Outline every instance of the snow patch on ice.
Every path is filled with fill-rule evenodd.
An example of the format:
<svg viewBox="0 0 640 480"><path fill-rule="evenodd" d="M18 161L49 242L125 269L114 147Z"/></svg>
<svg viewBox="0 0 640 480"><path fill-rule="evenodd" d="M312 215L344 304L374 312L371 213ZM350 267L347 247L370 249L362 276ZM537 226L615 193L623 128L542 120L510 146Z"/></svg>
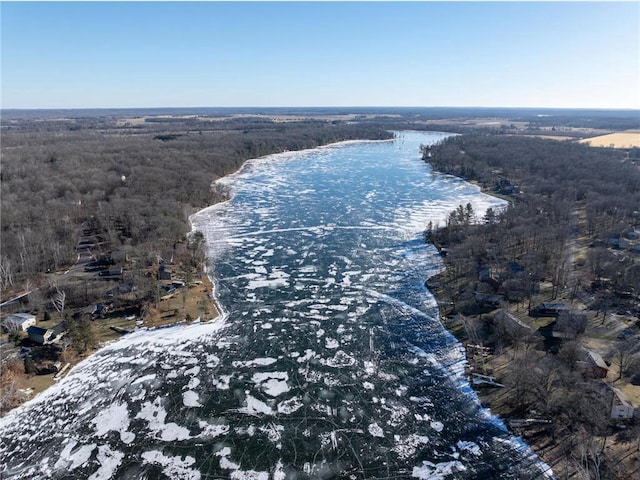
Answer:
<svg viewBox="0 0 640 480"><path fill-rule="evenodd" d="M165 423L167 413L161 404L161 398L156 398L153 402L147 401L142 406L136 417L147 421L149 429L163 440L166 441L184 440L191 437L189 430L187 428L180 426L175 423Z"/></svg>
<svg viewBox="0 0 640 480"><path fill-rule="evenodd" d="M251 415L262 414L271 415L274 413L270 406L254 397L250 395L246 395L246 406L238 409L239 412Z"/></svg>
<svg viewBox="0 0 640 480"><path fill-rule="evenodd" d="M278 413L287 415L293 413L298 410L304 405L302 401L297 397L292 398L284 401L280 403L277 407Z"/></svg>
<svg viewBox="0 0 640 480"><path fill-rule="evenodd" d="M230 478L233 480L269 480L269 472L262 472L251 470L243 471L237 470L232 472Z"/></svg>
<svg viewBox="0 0 640 480"><path fill-rule="evenodd" d="M429 438L425 436L415 434L411 434L407 436L394 435L395 445L393 449L401 459L408 459L414 457L418 448L423 445L429 443Z"/></svg>
<svg viewBox="0 0 640 480"><path fill-rule="evenodd" d="M198 423L200 428L202 429L201 433L198 436L198 438L214 438L229 433L230 426L222 423L218 424L211 424L205 421L201 420Z"/></svg>
<svg viewBox="0 0 640 480"><path fill-rule="evenodd" d="M466 470L463 464L459 461L443 462L437 464L427 461L423 461L421 465L413 467L412 477L427 480L443 480L448 476L458 472L462 472Z"/></svg>
<svg viewBox="0 0 640 480"><path fill-rule="evenodd" d="M342 367L353 366L357 364L357 360L353 357L342 350L338 350L332 359L321 359L320 363L330 367L340 368Z"/></svg>
<svg viewBox="0 0 640 480"><path fill-rule="evenodd" d="M268 396L276 397L289 391L290 389L287 383L288 379L288 372L258 372L253 375L252 379Z"/></svg>
<svg viewBox="0 0 640 480"><path fill-rule="evenodd" d="M284 467L280 458L275 466L275 470L273 476L273 480L286 480L286 472L284 471Z"/></svg>
<svg viewBox="0 0 640 480"><path fill-rule="evenodd" d="M430 423L431 429L432 427L435 431L440 432L443 430L444 426L442 422L437 421L433 421Z"/></svg>
<svg viewBox="0 0 640 480"><path fill-rule="evenodd" d="M81 446L74 451L74 448L78 442L74 440L70 440L61 453L59 458L54 466L55 471L66 467L69 470L73 470L83 465L88 461L96 447L95 443Z"/></svg>
<svg viewBox="0 0 640 480"><path fill-rule="evenodd" d="M328 349L334 349L339 347L341 345L340 344L337 340L332 338L326 337L325 340L325 347Z"/></svg>
<svg viewBox="0 0 640 480"><path fill-rule="evenodd" d="M384 434L383 430L378 424L374 422L368 426L368 430L371 435L375 437L383 438Z"/></svg>
<svg viewBox="0 0 640 480"><path fill-rule="evenodd" d="M219 465L220 463L220 468L224 469L233 470L237 470L241 467L227 458L231 455L231 449L228 447L224 447L219 451L214 454L220 457Z"/></svg>
<svg viewBox="0 0 640 480"><path fill-rule="evenodd" d="M156 378L156 374L150 374L138 378L132 382L132 385L135 385L141 383L145 383L155 379Z"/></svg>
<svg viewBox="0 0 640 480"><path fill-rule="evenodd" d="M108 480L112 478L120 465L125 454L121 452L112 450L109 445L102 445L98 447L97 461L100 465L97 471L92 474L87 480Z"/></svg>
<svg viewBox="0 0 640 480"><path fill-rule="evenodd" d="M219 377L212 379L212 384L219 390L228 390L229 388L229 383L231 379L231 375L220 375Z"/></svg>
<svg viewBox="0 0 640 480"><path fill-rule="evenodd" d="M115 403L100 412L92 421L96 429L96 434L99 438L105 435L110 431L119 431L121 440L128 445L135 439L135 434L128 431L130 420L128 408L126 403Z"/></svg>
<svg viewBox="0 0 640 480"><path fill-rule="evenodd" d="M184 406L189 407L200 407L204 406L199 402L199 396L197 392L190 390L183 392L183 402Z"/></svg>
<svg viewBox="0 0 640 480"><path fill-rule="evenodd" d="M157 450L153 450L142 453L142 457L145 463L160 465L163 469L163 473L168 477L173 479L188 480L200 480L202 474L197 470L190 468L196 462L195 458L188 456L184 457L184 458L176 456L168 456Z"/></svg>
<svg viewBox="0 0 640 480"><path fill-rule="evenodd" d="M277 362L276 358L267 357L265 358L257 358L252 360L246 361L233 361L232 366L237 368L240 367L246 367L267 366Z"/></svg>
<svg viewBox="0 0 640 480"><path fill-rule="evenodd" d="M481 450L478 444L474 442L469 441L465 441L459 440L461 441L458 441L456 445L457 445L458 449L467 451L473 455L478 456L482 455L481 454Z"/></svg>

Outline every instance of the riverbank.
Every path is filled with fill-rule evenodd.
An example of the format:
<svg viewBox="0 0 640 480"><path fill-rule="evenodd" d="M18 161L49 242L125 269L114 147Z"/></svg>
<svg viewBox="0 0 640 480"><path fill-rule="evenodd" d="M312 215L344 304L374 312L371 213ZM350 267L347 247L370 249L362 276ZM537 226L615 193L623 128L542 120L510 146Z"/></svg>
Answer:
<svg viewBox="0 0 640 480"><path fill-rule="evenodd" d="M16 395L16 402L9 408L2 408L2 416L23 403L36 397L63 379L79 363L87 359L109 343L117 341L124 336L135 331L156 329L189 324L198 321L214 321L220 317L220 310L214 296L212 283L205 272L174 294L164 296L155 304L146 306L141 309L144 314L140 317L121 317L97 319L92 322L92 329L97 341L96 347L81 353L66 349L63 354L63 361L59 364L64 367L45 374L27 375L14 368L14 388ZM45 327L53 326L54 322L39 322ZM3 390L3 396L9 393Z"/></svg>
<svg viewBox="0 0 640 480"><path fill-rule="evenodd" d="M543 338L536 340L533 333L523 333L522 340L513 345L497 347L490 341L478 341L477 337L472 339L469 331L483 326L474 325L475 319L463 316L451 309L451 300L447 293L446 276L441 273L429 281L429 288L436 298L442 312L441 323L465 346L466 364L465 373L482 406L490 409L491 413L502 419L512 433L520 437L553 471L557 478L583 478L584 470L576 459L583 442L588 442L588 432L593 428L605 428L591 440L590 449L580 454L591 463L599 458L600 464L593 468L609 474L608 478L624 480L640 473L640 445L637 434L637 427L619 422L607 427L596 427L598 421L607 422L609 411L602 412L602 417L594 411L594 418L577 418L578 425L584 420L584 427L562 429L557 427L567 422L566 412L558 411L556 417L533 409L524 410L513 400L524 394L526 388L537 388L548 389L550 395L566 395L571 397L578 395L581 387L577 383L575 391L558 388L557 392L552 391L556 373L552 371L546 379L549 383L528 387L527 383L538 375L529 373L534 370L541 375L544 371L534 365L547 365L546 353L538 348ZM626 388L629 384L619 383L616 388L627 393L627 400L633 399L637 402L637 387ZM500 310L515 319L522 318L522 310L514 307ZM612 364L608 382L613 385L617 376ZM491 323L495 318L493 313L482 314L486 323ZM603 382L598 393L602 395L608 395ZM450 270L454 266L445 260L446 268ZM590 402L590 395L585 395L584 400Z"/></svg>
<svg viewBox="0 0 640 480"><path fill-rule="evenodd" d="M638 263L629 250L607 244L593 227L601 220L588 210L586 201L559 196L551 201L538 186L534 177L521 176L512 157L504 153L509 145L501 136L488 139L463 139L465 151L452 144L429 152L443 171L459 176L478 177L485 193L493 195L493 189L501 189L514 203L505 216L487 215L475 222L458 222L429 235L442 254L445 270L426 282L439 304L443 325L465 345L468 378L482 404L490 408L548 464L559 478L602 478L627 479L640 474L638 420L613 416L613 406L619 405L632 410L638 408L638 376L620 361L632 362L637 334L637 318L633 312L633 287L625 298L605 284L594 282L596 251L600 259L613 258L617 268ZM553 178L567 153L550 143L545 159L558 162L544 177ZM594 353L600 359L602 371L596 371L588 361ZM544 303L557 306L565 312L537 310ZM525 138L520 151L526 151L531 147ZM564 182L563 191L571 191L572 185ZM561 266L552 260L565 258ZM508 156L502 165L497 160Z"/></svg>

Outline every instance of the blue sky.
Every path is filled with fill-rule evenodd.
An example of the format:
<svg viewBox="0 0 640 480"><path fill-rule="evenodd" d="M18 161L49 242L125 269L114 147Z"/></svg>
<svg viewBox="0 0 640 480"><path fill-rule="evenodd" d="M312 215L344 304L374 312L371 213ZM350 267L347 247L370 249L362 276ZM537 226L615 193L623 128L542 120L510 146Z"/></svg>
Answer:
<svg viewBox="0 0 640 480"><path fill-rule="evenodd" d="M2 108L46 108L222 106L450 106L640 108L640 2L496 2L281 2L184 2L42 3L1 2Z"/></svg>

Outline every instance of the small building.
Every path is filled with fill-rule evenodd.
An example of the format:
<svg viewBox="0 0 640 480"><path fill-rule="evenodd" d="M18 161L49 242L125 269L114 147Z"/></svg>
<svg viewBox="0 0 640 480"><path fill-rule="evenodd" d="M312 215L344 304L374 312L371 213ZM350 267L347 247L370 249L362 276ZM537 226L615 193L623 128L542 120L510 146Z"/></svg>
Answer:
<svg viewBox="0 0 640 480"><path fill-rule="evenodd" d="M487 294L478 292L474 292L474 298L477 303L481 306L486 307L490 307L495 308L499 307L504 300L504 296L500 295Z"/></svg>
<svg viewBox="0 0 640 480"><path fill-rule="evenodd" d="M638 230L634 227L630 227L632 228L627 229L623 234L625 238L632 240L635 240L640 239L640 230Z"/></svg>
<svg viewBox="0 0 640 480"><path fill-rule="evenodd" d="M161 297L161 299L171 298L177 291L176 287L172 285L162 285L161 287L164 292L163 293Z"/></svg>
<svg viewBox="0 0 640 480"><path fill-rule="evenodd" d="M161 280L171 280L172 278L172 268L164 264L159 266L158 273L158 279Z"/></svg>
<svg viewBox="0 0 640 480"><path fill-rule="evenodd" d="M96 313L98 306L97 304L93 304L86 307L82 310L82 313L88 315L92 315Z"/></svg>
<svg viewBox="0 0 640 480"><path fill-rule="evenodd" d="M34 326L32 326L27 329L27 333L30 340L36 343L43 345L49 344L54 342L58 340L63 334L63 324L59 324L51 328L45 328Z"/></svg>
<svg viewBox="0 0 640 480"><path fill-rule="evenodd" d="M99 276L105 277L110 279L114 279L122 277L123 271L122 267L113 267L106 270L100 271Z"/></svg>
<svg viewBox="0 0 640 480"><path fill-rule="evenodd" d="M120 283L117 288L117 292L121 294L131 293L132 292L136 290L136 286L134 284L129 282L130 283Z"/></svg>
<svg viewBox="0 0 640 480"><path fill-rule="evenodd" d="M90 316L94 318L98 316L101 316L108 312L108 307L103 304L93 304L88 306L83 309L82 313Z"/></svg>
<svg viewBox="0 0 640 480"><path fill-rule="evenodd" d="M9 332L16 331L26 331L30 327L36 325L36 316L29 313L16 313L11 315L10 315L2 322L2 326Z"/></svg>
<svg viewBox="0 0 640 480"><path fill-rule="evenodd" d="M531 316L550 316L557 317L561 312L569 310L569 306L563 303L542 302L534 308L531 312Z"/></svg>
<svg viewBox="0 0 640 480"><path fill-rule="evenodd" d="M634 417L635 409L623 393L623 392L616 388L611 388L613 395L611 413L610 415L612 419L631 419Z"/></svg>
<svg viewBox="0 0 640 480"><path fill-rule="evenodd" d="M587 351L587 360L594 376L598 378L604 378L607 376L609 368L607 364L598 353L591 351Z"/></svg>
<svg viewBox="0 0 640 480"><path fill-rule="evenodd" d="M496 293L500 287L500 281L496 277L490 268L486 267L480 267L478 270L478 281L489 285Z"/></svg>
<svg viewBox="0 0 640 480"><path fill-rule="evenodd" d="M507 178L502 178L497 181L494 190L496 192L505 195L513 195L519 193L520 191L519 187L515 185L511 184L510 180L506 179Z"/></svg>
<svg viewBox="0 0 640 480"><path fill-rule="evenodd" d="M491 269L486 267L480 267L478 270L478 281L485 281L491 278L492 278Z"/></svg>
<svg viewBox="0 0 640 480"><path fill-rule="evenodd" d="M511 332L524 336L534 332L533 328L522 321L512 314L505 310L499 310L494 317L494 321L503 323Z"/></svg>

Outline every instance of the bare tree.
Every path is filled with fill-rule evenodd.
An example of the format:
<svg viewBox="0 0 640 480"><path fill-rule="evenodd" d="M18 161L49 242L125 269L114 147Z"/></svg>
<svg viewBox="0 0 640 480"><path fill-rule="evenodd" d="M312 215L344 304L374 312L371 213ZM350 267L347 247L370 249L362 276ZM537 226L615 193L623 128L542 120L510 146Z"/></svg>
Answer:
<svg viewBox="0 0 640 480"><path fill-rule="evenodd" d="M464 327L466 334L470 341L479 346L482 342L482 337L481 333L482 327L482 322L478 317L474 316L466 316L461 314L457 314L456 319L461 322Z"/></svg>
<svg viewBox="0 0 640 480"><path fill-rule="evenodd" d="M584 357L584 353L582 349L579 341L573 340L563 342L558 354L558 358L565 363L571 372L575 371L579 360L580 361Z"/></svg>
<svg viewBox="0 0 640 480"><path fill-rule="evenodd" d="M568 338L572 340L577 338L581 334L585 332L587 324L587 318L586 314L575 311L562 311L558 316L556 327L557 330L564 333Z"/></svg>
<svg viewBox="0 0 640 480"><path fill-rule="evenodd" d="M538 386L540 373L536 366L538 358L534 351L528 351L521 357L517 358L510 362L505 380L506 387L512 403L516 408L522 411L527 411L536 404Z"/></svg>
<svg viewBox="0 0 640 480"><path fill-rule="evenodd" d="M60 290L56 287L56 291L53 295L51 301L55 309L62 315L64 311L65 307L66 298L66 294L64 291Z"/></svg>
<svg viewBox="0 0 640 480"><path fill-rule="evenodd" d="M617 344L614 352L613 361L618 367L619 369L617 380L622 379L631 369L634 365L638 363L638 359L637 355L640 350L640 347L637 342L636 338L632 337Z"/></svg>
<svg viewBox="0 0 640 480"><path fill-rule="evenodd" d="M4 255L0 255L0 290L3 290L13 285L14 281L14 276L13 267L11 259L7 257L3 254Z"/></svg>

